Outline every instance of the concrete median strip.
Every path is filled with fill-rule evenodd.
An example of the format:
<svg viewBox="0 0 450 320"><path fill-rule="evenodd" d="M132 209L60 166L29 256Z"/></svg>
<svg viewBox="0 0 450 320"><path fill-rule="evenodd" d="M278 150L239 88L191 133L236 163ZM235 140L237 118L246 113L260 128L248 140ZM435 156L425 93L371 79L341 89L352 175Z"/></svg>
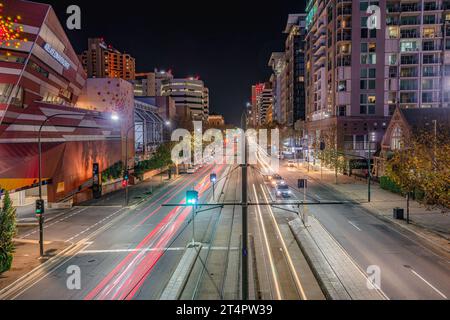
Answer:
<svg viewBox="0 0 450 320"><path fill-rule="evenodd" d="M309 221L310 226L306 229L300 219L295 219L289 223L290 228L294 235L309 264L321 286L324 293L329 300L384 300L388 298L379 290L373 287L369 289L367 276L361 271L348 255L336 241L314 217L310 217Z"/></svg>
<svg viewBox="0 0 450 320"><path fill-rule="evenodd" d="M201 244L196 247L188 247L185 252L179 263L177 268L170 279L166 287L161 295L160 300L178 300L184 288L189 277L191 271L194 265L201 250Z"/></svg>

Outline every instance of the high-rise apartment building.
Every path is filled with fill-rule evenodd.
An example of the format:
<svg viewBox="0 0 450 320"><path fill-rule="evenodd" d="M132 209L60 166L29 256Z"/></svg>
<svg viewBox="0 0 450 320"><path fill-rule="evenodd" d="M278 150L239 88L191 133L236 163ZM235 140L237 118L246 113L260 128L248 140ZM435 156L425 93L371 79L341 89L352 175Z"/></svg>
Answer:
<svg viewBox="0 0 450 320"><path fill-rule="evenodd" d="M258 102L260 105L258 108L260 113L259 118L260 120L259 125L266 125L271 123L272 122L273 114L272 107L273 109L273 97L272 88L270 83L265 83L264 86L261 96Z"/></svg>
<svg viewBox="0 0 450 320"><path fill-rule="evenodd" d="M161 89L163 82L171 80L174 78L171 71L165 72L167 71L159 71L155 68L154 72L136 73L135 78L133 81L134 86L135 96L162 96L162 91Z"/></svg>
<svg viewBox="0 0 450 320"><path fill-rule="evenodd" d="M270 82L257 84L252 86L252 125L255 127L265 125L271 123L273 119L273 92L272 87Z"/></svg>
<svg viewBox="0 0 450 320"><path fill-rule="evenodd" d="M282 111L282 123L289 127L293 127L297 121L304 121L306 117L305 92L305 51L306 29L306 14L291 14L288 18L287 24L284 32L287 36L285 44L286 81L286 110Z"/></svg>
<svg viewBox="0 0 450 320"><path fill-rule="evenodd" d="M328 147L342 149L346 152L366 156L376 147L370 141L380 141L388 122L389 111L385 103L384 81L386 72L385 67L385 28L383 22L386 18L386 2L346 0L332 1L310 0L307 4L306 26L307 30L306 45L306 130L310 145L317 145L318 140L332 141ZM366 9L371 5L380 6L381 20L377 29L368 29L367 24L369 16Z"/></svg>
<svg viewBox="0 0 450 320"><path fill-rule="evenodd" d="M251 124L253 127L257 127L260 123L261 122L260 115L260 109L261 105L260 103L262 95L262 93L264 90L264 83L260 83L253 85L251 91L252 91L251 96Z"/></svg>
<svg viewBox="0 0 450 320"><path fill-rule="evenodd" d="M90 38L88 41L88 49L81 54L80 59L89 78L119 78L130 81L135 79L135 59L128 54L122 53L112 47L111 45L107 45L103 39L99 38Z"/></svg>
<svg viewBox="0 0 450 320"><path fill-rule="evenodd" d="M184 120L193 120L206 121L209 114L209 90L204 85L203 81L193 78L189 78L185 79L173 79L162 81L161 92L163 96L170 96L175 102L177 110L177 115Z"/></svg>
<svg viewBox="0 0 450 320"><path fill-rule="evenodd" d="M307 130L310 139L321 139L330 132L334 132L338 148L346 151L365 156L378 147L390 118L396 107L405 108L425 108L448 107L450 102L450 47L450 1L413 0L361 1L344 0L327 2L312 0L307 3L307 62L306 66L307 118ZM375 16L376 28L368 28L368 20ZM375 11L370 10L370 6L378 6L380 15L376 18Z"/></svg>
<svg viewBox="0 0 450 320"><path fill-rule="evenodd" d="M273 73L270 81L272 85L273 94L273 120L282 125L293 128L297 121L304 121L306 117L305 82L305 58L306 24L306 14L290 14L284 32L286 36L284 52L275 52L270 56L269 65L272 69Z"/></svg>
<svg viewBox="0 0 450 320"><path fill-rule="evenodd" d="M428 108L444 106L448 107L450 102L450 11L450 1L422 1L416 0L410 1L386 1L385 80L386 104L391 115L397 106L404 108Z"/></svg>
<svg viewBox="0 0 450 320"><path fill-rule="evenodd" d="M285 104L286 102L286 71L285 52L274 52L271 56L269 61L269 65L272 69L272 73L270 81L272 86L273 106L272 114L274 122L281 123L282 115L282 110L286 110Z"/></svg>

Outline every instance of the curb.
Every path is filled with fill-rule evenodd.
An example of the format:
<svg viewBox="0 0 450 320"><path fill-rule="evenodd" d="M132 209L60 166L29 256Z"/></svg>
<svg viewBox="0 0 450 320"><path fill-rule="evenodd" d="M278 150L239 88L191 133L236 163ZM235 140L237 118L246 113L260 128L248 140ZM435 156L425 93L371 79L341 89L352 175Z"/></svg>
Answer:
<svg viewBox="0 0 450 320"><path fill-rule="evenodd" d="M437 251L444 254L450 258L450 247L441 245L430 238L426 233L429 233L433 237L434 237L450 242L450 239L448 239L442 235L432 230L428 229L413 222L411 225L423 231L415 230L401 223L394 220L390 219L379 211L378 209L372 207L369 202L364 202L358 199L354 199L345 192L336 188L332 183L324 182L317 178L307 173L308 176L318 183L330 189L340 193L346 196L352 204L359 205L366 212L372 216L382 221L387 223L394 228L399 232L409 232L418 238L419 242L432 248L428 248ZM363 205L369 204L370 208Z"/></svg>

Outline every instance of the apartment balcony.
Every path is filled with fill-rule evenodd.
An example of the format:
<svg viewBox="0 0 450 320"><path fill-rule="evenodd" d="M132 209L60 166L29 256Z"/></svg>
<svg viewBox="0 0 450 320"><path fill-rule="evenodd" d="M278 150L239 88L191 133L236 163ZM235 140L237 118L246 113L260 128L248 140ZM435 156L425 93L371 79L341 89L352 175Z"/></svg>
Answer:
<svg viewBox="0 0 450 320"><path fill-rule="evenodd" d="M441 10L441 5L440 7L437 3L431 2L426 2L428 3L424 3L424 11L437 11Z"/></svg>
<svg viewBox="0 0 450 320"><path fill-rule="evenodd" d="M339 18L339 16L352 15L352 8L350 7L346 7L340 8L342 7L337 7L336 13Z"/></svg>
<svg viewBox="0 0 450 320"><path fill-rule="evenodd" d="M387 9L386 7L387 13L400 13L401 9L400 5L387 5Z"/></svg>
<svg viewBox="0 0 450 320"><path fill-rule="evenodd" d="M417 30L401 30L400 33L400 38L403 39L410 39L419 38L420 32Z"/></svg>
<svg viewBox="0 0 450 320"><path fill-rule="evenodd" d="M419 60L417 56L402 56L400 62L401 65L417 65L419 62Z"/></svg>
<svg viewBox="0 0 450 320"><path fill-rule="evenodd" d="M401 14L402 13L407 13L416 12L420 12L421 10L421 6L418 4L420 3L402 3L400 7Z"/></svg>
<svg viewBox="0 0 450 320"><path fill-rule="evenodd" d="M420 19L420 17L411 17L407 16L409 17L402 17L400 20L400 25L402 26L419 25L421 24Z"/></svg>
<svg viewBox="0 0 450 320"><path fill-rule="evenodd" d="M350 41L352 40L352 36L351 33L347 32L345 33L338 33L336 36L336 40L337 42L344 41Z"/></svg>

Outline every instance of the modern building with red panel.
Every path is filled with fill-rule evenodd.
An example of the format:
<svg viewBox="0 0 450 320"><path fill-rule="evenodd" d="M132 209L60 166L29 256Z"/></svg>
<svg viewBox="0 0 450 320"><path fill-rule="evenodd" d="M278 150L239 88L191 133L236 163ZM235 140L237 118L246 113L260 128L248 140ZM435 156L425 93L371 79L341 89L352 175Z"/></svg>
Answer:
<svg viewBox="0 0 450 320"><path fill-rule="evenodd" d="M87 199L92 195L88 188L93 174L93 164L98 162L101 171L121 160L121 126L110 121L112 109L105 113L100 110L89 110L77 107L77 101L86 82L86 74L52 7L45 4L14 0L0 0L3 18L10 17L18 31L16 35L19 39L12 43L8 42L4 34L0 40L0 189L15 191L25 190L38 186L38 132L41 125L51 117L42 130L42 177L47 186L48 202L57 202L77 194L75 201Z"/></svg>

